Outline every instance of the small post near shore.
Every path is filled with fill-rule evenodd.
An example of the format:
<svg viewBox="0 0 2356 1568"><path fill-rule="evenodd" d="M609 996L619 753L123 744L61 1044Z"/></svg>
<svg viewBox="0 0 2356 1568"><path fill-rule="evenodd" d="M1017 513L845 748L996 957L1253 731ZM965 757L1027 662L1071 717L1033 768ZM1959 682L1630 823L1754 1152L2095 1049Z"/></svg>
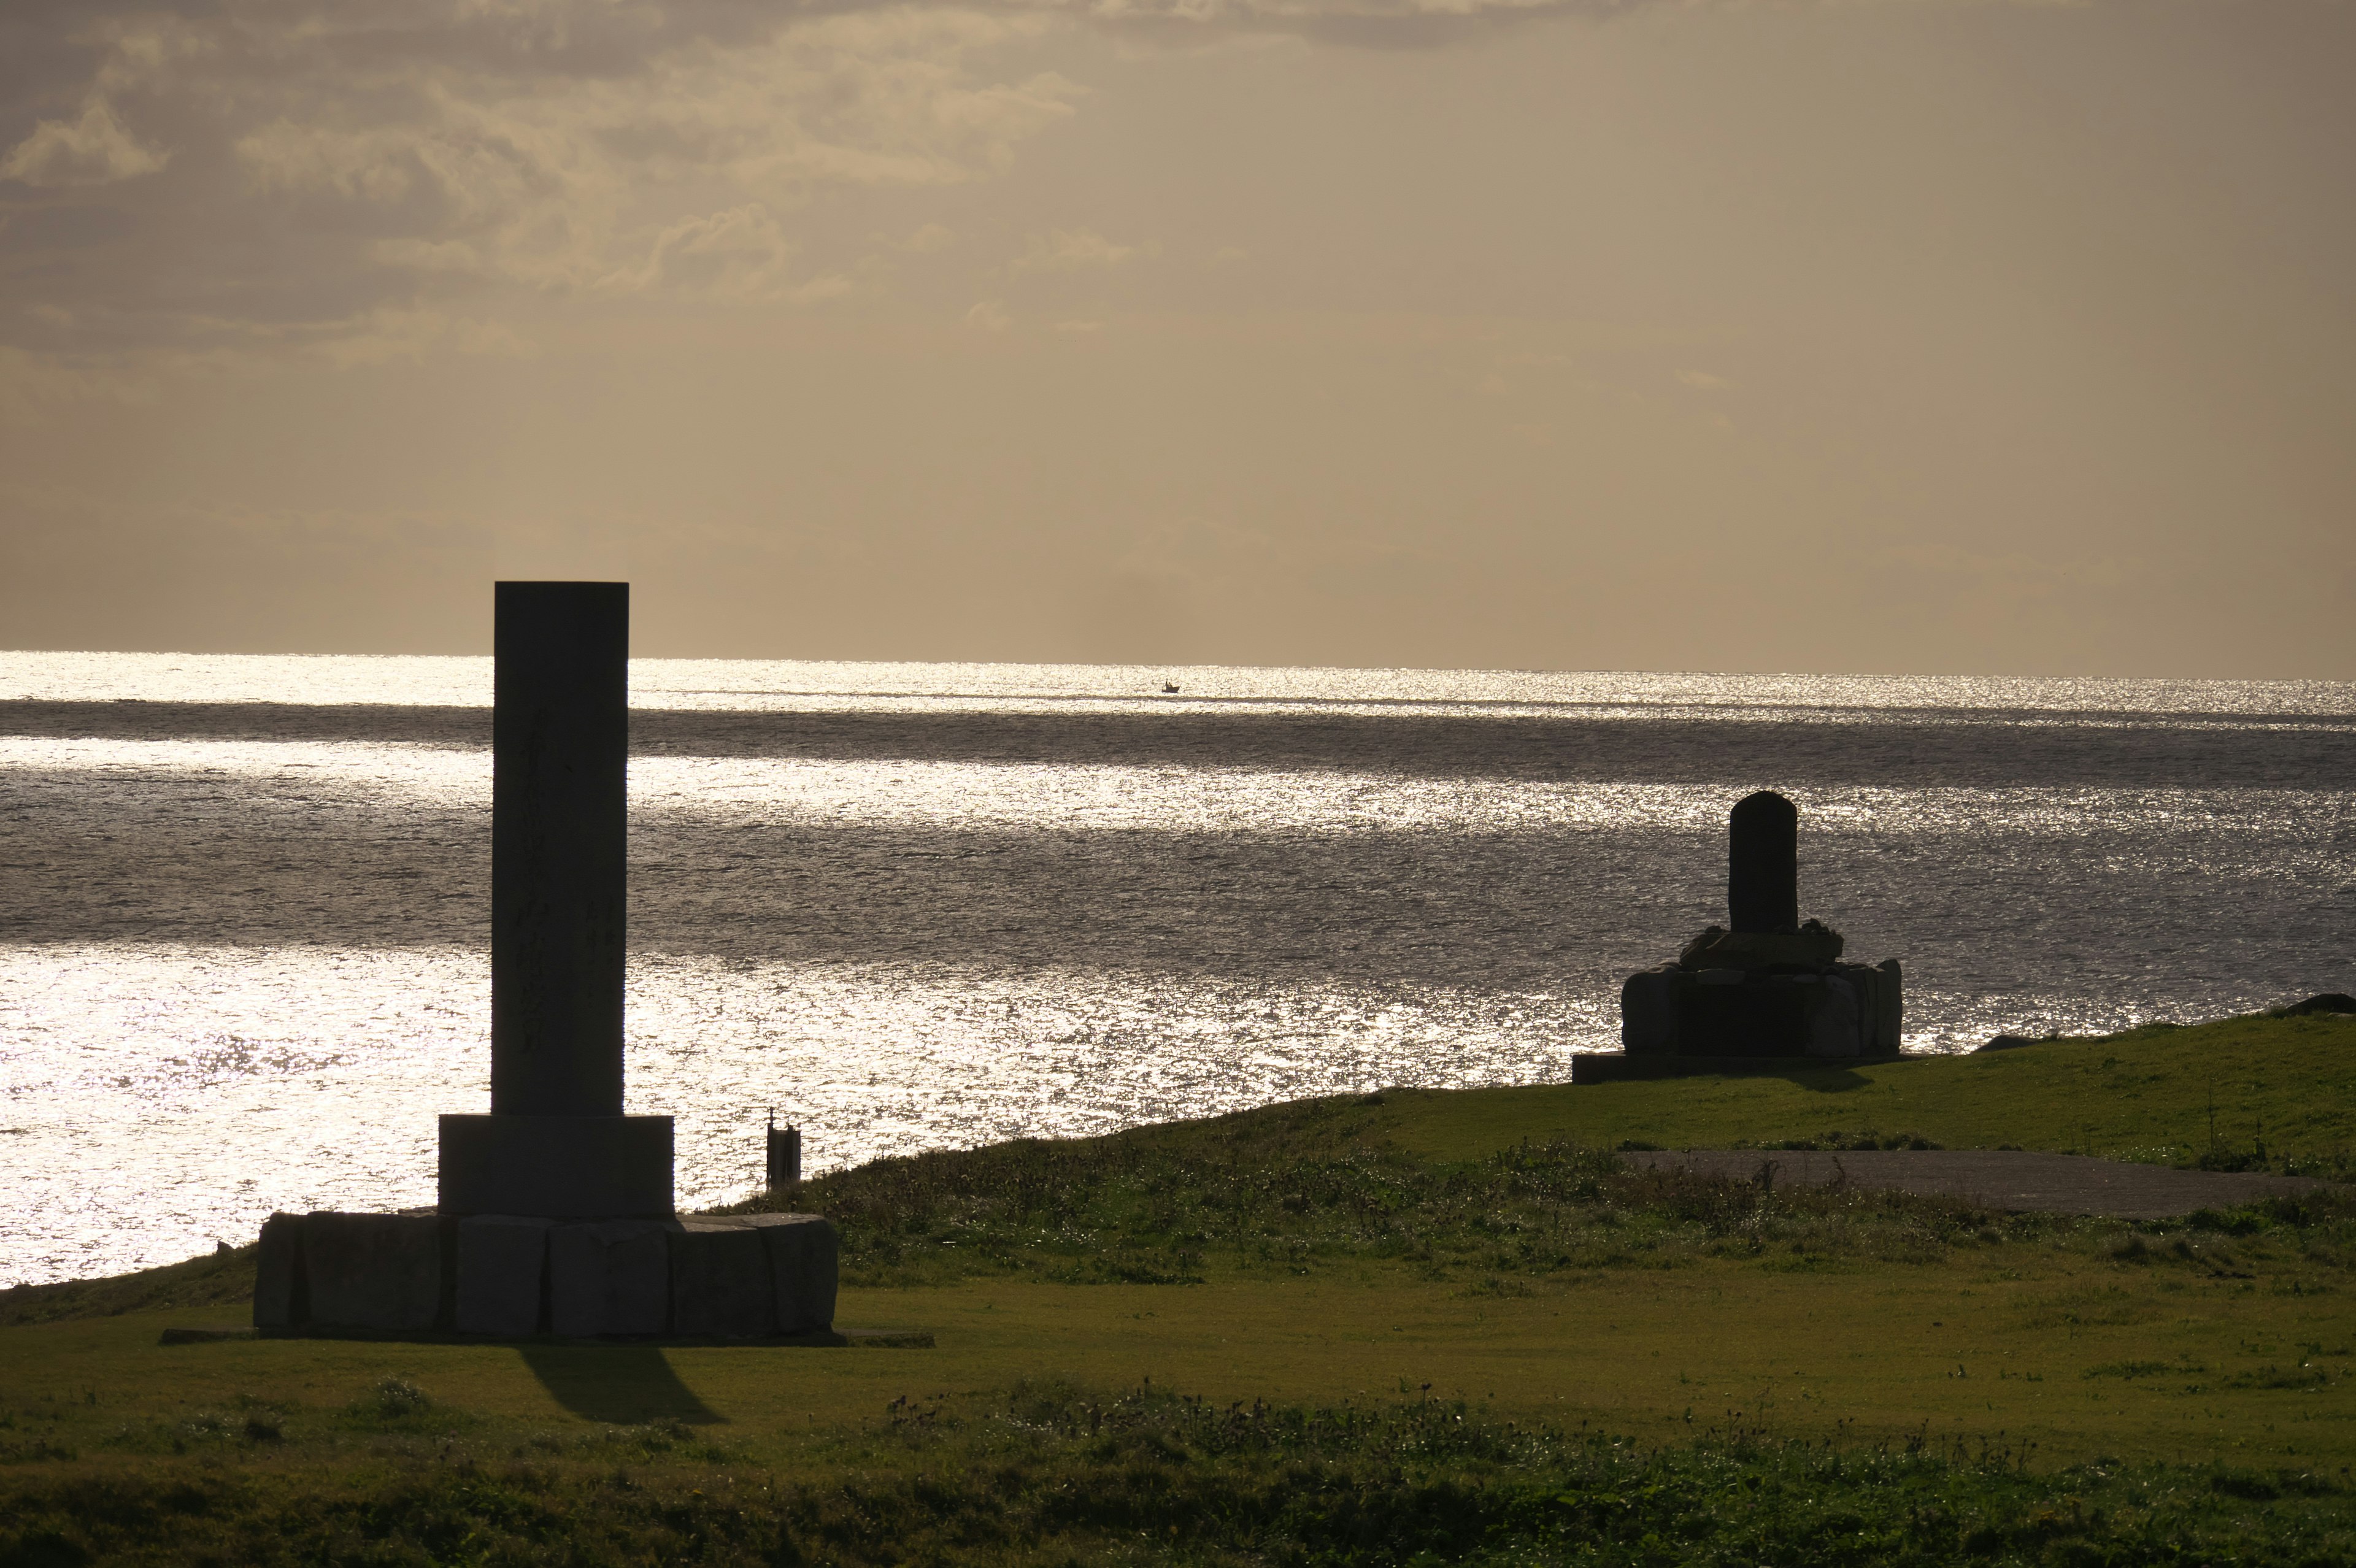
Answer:
<svg viewBox="0 0 2356 1568"><path fill-rule="evenodd" d="M766 1136L766 1187L773 1192L786 1191L798 1187L801 1179L802 1136L798 1126L777 1127L773 1108L769 1114Z"/></svg>

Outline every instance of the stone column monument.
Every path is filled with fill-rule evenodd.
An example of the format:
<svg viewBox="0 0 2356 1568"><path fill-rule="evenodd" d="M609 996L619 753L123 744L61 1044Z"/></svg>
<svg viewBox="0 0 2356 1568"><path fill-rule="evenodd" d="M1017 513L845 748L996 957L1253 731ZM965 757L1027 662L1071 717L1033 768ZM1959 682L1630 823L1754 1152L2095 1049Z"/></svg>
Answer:
<svg viewBox="0 0 2356 1568"><path fill-rule="evenodd" d="M1573 1083L1705 1073L1788 1071L1794 1066L1892 1058L1900 1051L1902 977L1896 959L1872 966L1840 961L1845 939L1822 923L1798 916L1798 808L1782 795L1763 790L1737 802L1730 816L1728 901L1730 926L1711 925L1687 944L1676 961L1628 977L1622 990L1623 1054L1589 1053L1573 1058Z"/></svg>
<svg viewBox="0 0 2356 1568"><path fill-rule="evenodd" d="M503 582L497 585L492 869L490 1115L442 1116L439 1201L442 1214L525 1214L562 1218L668 1218L672 1214L673 1120L623 1115L623 1018L626 907L628 585L594 582Z"/></svg>
<svg viewBox="0 0 2356 1568"><path fill-rule="evenodd" d="M830 1334L836 1294L838 1238L830 1221L810 1213L675 1218L671 1117L624 1115L624 999L626 916L627 584L503 581L496 591L489 1114L442 1115L437 1206L395 1213L274 1214L262 1229L254 1321L263 1332L751 1338Z"/></svg>

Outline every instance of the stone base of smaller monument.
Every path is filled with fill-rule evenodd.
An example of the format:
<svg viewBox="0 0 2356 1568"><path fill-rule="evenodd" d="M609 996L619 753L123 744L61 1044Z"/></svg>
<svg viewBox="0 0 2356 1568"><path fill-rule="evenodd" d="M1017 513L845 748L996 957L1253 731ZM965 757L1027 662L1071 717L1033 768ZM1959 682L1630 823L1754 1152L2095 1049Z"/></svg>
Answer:
<svg viewBox="0 0 2356 1568"><path fill-rule="evenodd" d="M670 1337L750 1339L830 1331L839 1281L839 1235L831 1221L811 1213L586 1221L504 1214L348 1214L273 1215L262 1228L252 1320L262 1333L451 1333L516 1339L549 1334L575 1339Z"/></svg>
<svg viewBox="0 0 2356 1568"><path fill-rule="evenodd" d="M1872 965L1841 962L1839 934L1813 922L1790 933L1730 933L1714 925L1687 944L1676 961L1627 977L1622 994L1623 1058L1582 1058L1574 1062L1575 1083L1734 1070L1748 1061L1772 1067L1893 1058L1900 1052L1902 1019L1902 976L1895 959Z"/></svg>

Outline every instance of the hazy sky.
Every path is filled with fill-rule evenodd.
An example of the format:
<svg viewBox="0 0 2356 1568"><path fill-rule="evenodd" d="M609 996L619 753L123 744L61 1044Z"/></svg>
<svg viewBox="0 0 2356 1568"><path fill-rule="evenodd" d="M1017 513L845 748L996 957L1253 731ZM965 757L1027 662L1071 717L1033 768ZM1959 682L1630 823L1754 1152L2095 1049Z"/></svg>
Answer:
<svg viewBox="0 0 2356 1568"><path fill-rule="evenodd" d="M1710 669L2356 677L2356 5L2329 0L1612 5L1527 0L1039 0L962 6L748 0L193 0L178 5L12 0L0 12L0 646L276 651L484 651L495 576L627 577L643 654Z"/></svg>

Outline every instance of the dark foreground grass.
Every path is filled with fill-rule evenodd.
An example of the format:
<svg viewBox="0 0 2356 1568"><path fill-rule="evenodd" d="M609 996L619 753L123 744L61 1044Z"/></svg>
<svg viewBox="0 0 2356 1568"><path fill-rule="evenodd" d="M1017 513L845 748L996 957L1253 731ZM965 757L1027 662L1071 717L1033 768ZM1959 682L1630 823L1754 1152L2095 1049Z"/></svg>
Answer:
<svg viewBox="0 0 2356 1568"><path fill-rule="evenodd" d="M1424 1399L1366 1406L1218 1405L1142 1388L1109 1396L1035 1381L998 1395L894 1403L861 1426L765 1461L670 1426L551 1436L437 1408L412 1389L384 1391L310 1434L265 1415L181 1435L182 1452L0 1477L0 1568L58 1568L99 1562L199 1563L1386 1563L1868 1564L2326 1564L2356 1562L2356 1509L2340 1479L2307 1471L2102 1463L2041 1471L2000 1447L1941 1452L1919 1440L1869 1445L1777 1441L1734 1430L1669 1446L1610 1433L1500 1420L1460 1403Z"/></svg>

